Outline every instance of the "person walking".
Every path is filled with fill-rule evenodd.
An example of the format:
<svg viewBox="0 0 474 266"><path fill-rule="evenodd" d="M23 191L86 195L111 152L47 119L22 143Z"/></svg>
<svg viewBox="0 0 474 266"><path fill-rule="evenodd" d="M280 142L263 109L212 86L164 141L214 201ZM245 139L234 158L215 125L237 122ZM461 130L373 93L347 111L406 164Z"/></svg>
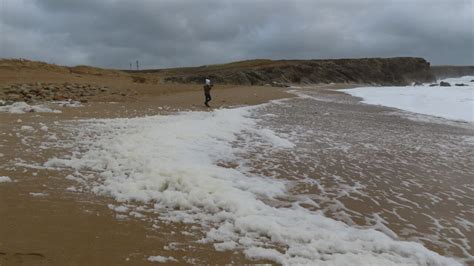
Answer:
<svg viewBox="0 0 474 266"><path fill-rule="evenodd" d="M205 79L204 89L205 101L205 105L208 107L210 107L208 103L208 102L212 100L211 96L210 91L213 85L211 82L212 81L208 78Z"/></svg>

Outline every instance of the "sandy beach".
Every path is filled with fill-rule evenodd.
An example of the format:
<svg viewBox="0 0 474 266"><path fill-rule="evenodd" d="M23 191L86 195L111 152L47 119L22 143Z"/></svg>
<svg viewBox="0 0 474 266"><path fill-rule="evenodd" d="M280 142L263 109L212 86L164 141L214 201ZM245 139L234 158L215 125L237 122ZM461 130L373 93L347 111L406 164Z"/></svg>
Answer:
<svg viewBox="0 0 474 266"><path fill-rule="evenodd" d="M156 95L151 92L127 101L125 97L119 102L89 102L80 107L60 107L51 105L63 113L34 113L16 114L0 113L2 141L0 163L0 176L9 176L14 182L0 184L0 216L7 219L0 219L0 263L7 265L147 265L153 262L146 259L155 255L174 257L178 260L166 262L171 264L194 263L230 263L235 264L272 262L264 260L250 260L240 251L217 251L212 243L198 243L206 230L199 225L157 219L161 214L120 209L121 203L109 197L95 194L67 176L75 174L73 169L55 170L43 166L50 159L67 157L76 150L67 144L72 136L63 126L82 119L154 116L172 114L182 111L212 111L202 106L200 86L189 86L189 91ZM431 168L430 160L436 160L436 153L431 155L427 146L412 152L392 145L390 154L379 149L375 157L359 145L358 159L337 148L329 153L324 152L300 154L300 156L318 156L321 165L308 168L308 163L291 153L280 152L268 154L263 150L257 150L247 155L254 167L253 173L287 179L309 175L320 180L317 186L303 182L293 188L293 195L310 195L319 205L300 205L311 210L321 210L327 216L351 225L370 227L397 238L416 241L443 255L461 257L472 251L472 247L463 245L462 241L471 241L468 231L437 234L437 239L432 238L442 227L434 228L432 217L453 223L452 213L464 213L472 203L469 197L469 174L472 169L472 146L467 146L454 157L459 165L441 166L431 170L440 176L456 173L449 182L459 184L452 189L463 191L455 202L438 198L440 192L447 197L454 197L450 187L434 185L428 192L410 187L408 191L397 194L407 206L398 205L399 201L389 196L397 186L389 184L393 182L417 182L412 177L426 175L425 170L419 168L421 162ZM474 135L473 130L411 120L401 115L393 115L393 109L359 104L357 99L335 90L355 86L342 84L310 87L297 90L300 97L302 93L314 101L312 115L325 129L319 134L306 136L306 149L325 151L334 142L327 139L337 131L341 137L363 129L357 126L346 127L346 121L362 121L366 128L394 125L398 128L416 129L419 135L424 131L452 135ZM215 87L213 105L225 108L265 103L271 100L296 97L294 90L266 87ZM277 104L264 108L277 109L268 113L284 112L278 115L294 128L303 123L305 112L296 108L306 106L290 100L284 107ZM434 204L431 200L444 202L428 208L433 216L418 216L413 207ZM390 180L383 177L391 169L398 169L397 180ZM353 179L345 181L326 179L335 175ZM379 136L386 146L394 135ZM357 193L358 187L374 186L363 193ZM273 159L279 161L279 167L267 166ZM377 170L376 162L384 162L388 165ZM411 198L407 195L432 195L432 197ZM467 220L472 219L472 213L465 213ZM266 154L260 160L254 154ZM392 163L384 160L395 162L402 159L407 162ZM273 123L271 116L264 123ZM444 241L448 236L454 244ZM410 155L418 165L412 164ZM346 161L343 165L335 162ZM283 113L290 114L286 119Z"/></svg>
<svg viewBox="0 0 474 266"><path fill-rule="evenodd" d="M204 107L203 85L162 83L159 73L130 73L86 67L68 68L28 61L3 61L0 77L0 98L6 100L0 107L0 218L0 265L147 265L159 262L170 264L198 264L305 263L323 260L345 262L356 252L360 262L384 260L383 254L394 254L392 260L402 264L414 261L431 264L472 263L472 191L473 147L470 141L474 135L472 123L450 120L407 112L392 108L368 104L340 90L364 86L347 83L325 84L290 87L228 85L216 84L212 91L211 108ZM352 247L354 239L363 243Z"/></svg>
<svg viewBox="0 0 474 266"><path fill-rule="evenodd" d="M140 92L140 96L129 98L122 97L98 96L95 102L84 103L82 107L63 107L53 104L51 105L63 113L32 113L18 114L0 113L0 123L2 139L0 163L0 176L9 176L14 182L0 185L0 218L0 265L149 265L145 255L164 254L178 258L189 258L189 262L235 263L240 264L247 262L242 254L230 252L218 252L210 245L197 245L192 243L196 237L190 239L180 234L185 225L179 224L155 223L132 219L117 219L115 212L109 208L107 204L115 204L111 199L68 189L77 182L65 179L63 173L27 166L20 166L22 162L35 162L39 164L51 157L67 154L71 150L63 149L41 149L41 144L47 136L53 134L60 136L65 132L55 131L55 124L78 119L128 117L164 115L181 111L213 111L204 106L201 86L177 85L154 90L152 85ZM213 108L228 108L236 106L261 104L271 100L293 96L282 89L269 87L216 86L213 91L214 100L210 103ZM21 125L46 125L47 131L37 130L29 136L26 143L21 130ZM171 93L167 90L175 90L179 92ZM103 102L108 99L115 102Z"/></svg>

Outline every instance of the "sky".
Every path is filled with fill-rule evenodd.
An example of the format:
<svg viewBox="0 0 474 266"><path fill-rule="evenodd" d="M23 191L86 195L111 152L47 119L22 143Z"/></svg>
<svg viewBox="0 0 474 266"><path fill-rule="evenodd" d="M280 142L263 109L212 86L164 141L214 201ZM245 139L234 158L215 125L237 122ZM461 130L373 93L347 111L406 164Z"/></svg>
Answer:
<svg viewBox="0 0 474 266"><path fill-rule="evenodd" d="M90 65L109 68L128 69L130 62L140 61L140 68L158 68L205 65L259 58L274 59L314 59L413 56L425 58L434 65L450 64L455 65L474 65L474 0L239 0L0 0L0 58L23 58L64 65Z"/></svg>

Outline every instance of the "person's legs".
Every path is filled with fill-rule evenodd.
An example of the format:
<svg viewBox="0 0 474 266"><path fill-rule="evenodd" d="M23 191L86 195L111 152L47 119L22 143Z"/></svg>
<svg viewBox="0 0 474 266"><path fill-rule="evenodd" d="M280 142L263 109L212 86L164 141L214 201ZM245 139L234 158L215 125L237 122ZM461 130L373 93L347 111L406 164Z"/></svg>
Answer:
<svg viewBox="0 0 474 266"><path fill-rule="evenodd" d="M203 103L207 106L208 106L207 101L208 103L207 96L207 86L209 85L205 85L203 86L204 90L205 102Z"/></svg>
<svg viewBox="0 0 474 266"><path fill-rule="evenodd" d="M208 102L211 101L212 97L211 99L210 93L205 93L205 104L208 108L209 107Z"/></svg>

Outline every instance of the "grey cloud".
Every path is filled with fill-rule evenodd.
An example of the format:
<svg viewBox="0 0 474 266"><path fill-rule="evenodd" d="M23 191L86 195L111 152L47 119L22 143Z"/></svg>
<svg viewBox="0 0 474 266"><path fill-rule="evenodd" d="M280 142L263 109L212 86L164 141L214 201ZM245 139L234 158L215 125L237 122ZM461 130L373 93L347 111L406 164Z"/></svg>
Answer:
<svg viewBox="0 0 474 266"><path fill-rule="evenodd" d="M473 0L444 1L440 0L374 0L310 1L304 0L282 1L278 0L232 1L228 0L178 1L164 0L160 1L144 0L129 1L123 0L83 0L79 1L51 0L0 0L0 57L21 57L72 65L87 64L106 67L127 68L129 63L138 59L143 67L152 68L209 64L254 58L287 59L303 59L389 56L421 56L436 64L474 64L473 22L472 18Z"/></svg>

